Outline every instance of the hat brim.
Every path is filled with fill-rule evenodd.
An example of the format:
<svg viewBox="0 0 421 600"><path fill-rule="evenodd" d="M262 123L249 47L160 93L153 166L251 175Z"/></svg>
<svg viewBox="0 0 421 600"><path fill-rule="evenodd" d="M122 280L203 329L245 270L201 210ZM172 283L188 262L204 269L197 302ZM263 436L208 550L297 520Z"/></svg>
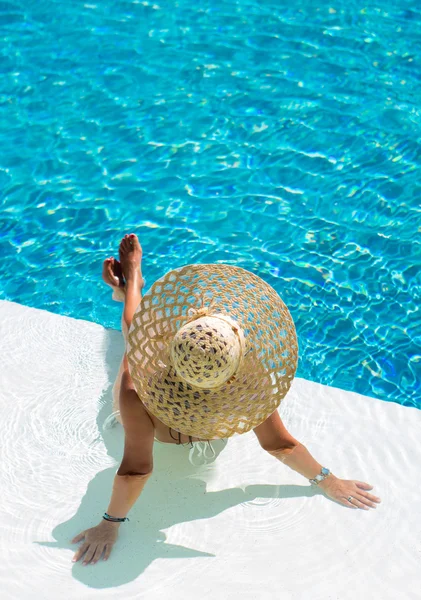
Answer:
<svg viewBox="0 0 421 600"><path fill-rule="evenodd" d="M130 373L137 392L147 409L166 425L183 434L206 439L230 437L236 433L244 433L260 424L275 411L290 388L297 366L298 349L294 322L285 304L275 290L258 276L239 267L220 264L186 265L170 272L156 282L144 296L134 315L128 337L127 352ZM212 302L212 314L223 314L235 319L243 331L246 345L244 359L233 381L215 389L195 388L179 377L171 364L167 350L171 338L191 317L191 313L203 311Z"/></svg>

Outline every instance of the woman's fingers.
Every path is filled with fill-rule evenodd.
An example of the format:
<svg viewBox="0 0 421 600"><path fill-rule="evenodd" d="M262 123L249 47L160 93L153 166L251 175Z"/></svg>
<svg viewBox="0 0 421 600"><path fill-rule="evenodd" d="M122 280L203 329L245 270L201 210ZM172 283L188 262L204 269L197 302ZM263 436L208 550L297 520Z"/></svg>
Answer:
<svg viewBox="0 0 421 600"><path fill-rule="evenodd" d="M359 495L358 498L361 502L369 507L376 508L377 508L375 503L372 502L368 497L369 496Z"/></svg>
<svg viewBox="0 0 421 600"><path fill-rule="evenodd" d="M353 482L356 484L357 488L364 490L369 490L373 489L373 486L372 486L367 483L357 481ZM381 499L371 494L360 494L366 497L373 502L377 502L380 503Z"/></svg>
<svg viewBox="0 0 421 600"><path fill-rule="evenodd" d="M82 540L85 536L85 531L83 531L72 540L71 543L77 543Z"/></svg>
<svg viewBox="0 0 421 600"><path fill-rule="evenodd" d="M363 504L356 496L352 496L351 500L345 499L344 504L345 504L350 507L358 509L364 509L368 510L368 507Z"/></svg>
<svg viewBox="0 0 421 600"><path fill-rule="evenodd" d="M97 547L95 544L90 544L83 561L83 564L87 564L90 563L96 551Z"/></svg>
<svg viewBox="0 0 421 600"><path fill-rule="evenodd" d="M104 549L105 545L103 544L99 544L96 549L92 559L91 563L94 564L100 559Z"/></svg>
<svg viewBox="0 0 421 600"><path fill-rule="evenodd" d="M74 542L81 541L84 537L84 541L73 557L73 562L78 561L83 555L83 560L82 561L84 565L97 563L105 552L104 560L105 560L110 556L111 549L117 538L118 532L114 527L110 528L109 523L107 524L102 520L98 525L82 532L72 540Z"/></svg>
<svg viewBox="0 0 421 600"><path fill-rule="evenodd" d="M354 481L355 484L361 489L367 490L374 489L372 488L374 487L369 484L364 482Z"/></svg>
<svg viewBox="0 0 421 600"><path fill-rule="evenodd" d="M342 499L342 504L350 508L354 508L355 509L359 508L356 504L355 502L354 504L354 499L350 502L345 498Z"/></svg>
<svg viewBox="0 0 421 600"><path fill-rule="evenodd" d="M112 545L111 544L107 544L105 547L104 558L104 560L107 560L109 557L112 549Z"/></svg>
<svg viewBox="0 0 421 600"><path fill-rule="evenodd" d="M367 510L371 507L372 508L377 508L376 504L374 504L368 497L361 494L356 495L350 494L352 496L351 501L347 498L343 498L342 501L343 504L351 508L355 508Z"/></svg>
<svg viewBox="0 0 421 600"><path fill-rule="evenodd" d="M73 558L73 562L77 562L81 557L87 550L88 549L90 544L85 542L78 550L75 554Z"/></svg>
<svg viewBox="0 0 421 600"><path fill-rule="evenodd" d="M104 560L108 559L110 555L112 547L112 544L101 544L97 545L87 542L82 545L74 555L73 562L77 562L85 553L85 555L82 562L85 566L89 563L94 564L99 561L104 551Z"/></svg>
<svg viewBox="0 0 421 600"><path fill-rule="evenodd" d="M370 506L372 508L377 508L376 504L371 500L375 498L372 495L368 494L365 495L361 493L359 493L356 495L351 494L352 497L350 501L346 498L344 504L355 506L354 507L363 509L368 510Z"/></svg>
<svg viewBox="0 0 421 600"><path fill-rule="evenodd" d="M346 480L332 479L329 484L329 478L328 478L324 487L323 490L328 496L337 501L350 508L354 508L367 510L370 508L376 508L376 504L382 501L375 496L367 492L366 490L370 490L374 487L367 483L353 480Z"/></svg>
<svg viewBox="0 0 421 600"><path fill-rule="evenodd" d="M365 503L374 508L377 508L376 503L380 503L381 502L380 498L375 497L371 494L366 493L368 494L359 493L358 497L362 500L361 501Z"/></svg>

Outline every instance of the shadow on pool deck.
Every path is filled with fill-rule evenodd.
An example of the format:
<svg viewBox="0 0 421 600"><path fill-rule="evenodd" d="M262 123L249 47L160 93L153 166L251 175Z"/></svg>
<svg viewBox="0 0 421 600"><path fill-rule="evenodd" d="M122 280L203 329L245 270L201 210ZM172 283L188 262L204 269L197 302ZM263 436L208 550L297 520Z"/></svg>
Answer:
<svg viewBox="0 0 421 600"><path fill-rule="evenodd" d="M119 537L108 561L99 561L94 565L83 566L80 561L73 565L73 576L84 584L97 589L114 587L133 581L157 558L181 558L196 557L211 558L213 554L182 546L165 543L166 537L162 530L177 524L212 517L229 508L256 498L285 498L311 496L318 493L307 487L291 485L249 485L246 489L234 488L213 492L206 492L207 469L192 466L187 460L188 448L171 445L154 444L154 471L144 490L129 514L130 521L120 525ZM98 473L90 483L77 512L71 519L57 526L52 532L57 542L39 542L43 546L72 549L74 553L79 545L71 544L70 540L83 530L98 524L109 503L114 476L118 467L112 467ZM105 444L108 454L119 463L122 457L124 438L122 426L118 423L110 429L103 429L103 425L112 409L112 386L110 386L102 398L97 420L99 434ZM122 335L114 331L109 331L106 359L111 382L116 378L123 349ZM206 541L201 538L198 545Z"/></svg>

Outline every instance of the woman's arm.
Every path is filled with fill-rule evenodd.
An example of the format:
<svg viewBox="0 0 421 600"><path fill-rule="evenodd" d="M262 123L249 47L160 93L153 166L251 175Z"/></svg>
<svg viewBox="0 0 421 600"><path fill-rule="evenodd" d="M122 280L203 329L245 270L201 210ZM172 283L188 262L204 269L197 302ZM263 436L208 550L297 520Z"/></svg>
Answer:
<svg viewBox="0 0 421 600"><path fill-rule="evenodd" d="M129 373L125 371L122 377L120 393L120 411L125 433L124 455L120 466L114 479L111 499L106 512L113 517L124 518L138 498L152 472L153 466L153 454L154 426L148 414L134 389ZM73 539L73 544L83 540L84 542L74 555L73 561L77 561L84 555L84 564L97 562L104 552L104 561L108 558L117 536L121 523L103 520L96 526L84 531Z"/></svg>
<svg viewBox="0 0 421 600"><path fill-rule="evenodd" d="M122 376L120 395L120 412L125 435L124 455L120 466L115 477L111 500L107 510L108 515L121 518L125 517L137 499L153 470L153 454L154 426L135 390L131 379L128 370L125 370Z"/></svg>
<svg viewBox="0 0 421 600"><path fill-rule="evenodd" d="M263 423L254 429L256 435L262 448L279 460L308 479L313 478L320 473L322 466L313 458L305 447L296 439L291 435L285 427L277 411L272 414Z"/></svg>
<svg viewBox="0 0 421 600"><path fill-rule="evenodd" d="M286 429L277 411L276 411L254 430L262 448L292 469L309 479L313 479L321 472L322 466L315 460L306 447L293 437ZM357 481L340 479L331 473L322 481L318 485L328 496L351 508L366 508L371 507L376 508L375 503L381 500L365 491L373 488L369 484ZM351 503L347 498L352 497Z"/></svg>

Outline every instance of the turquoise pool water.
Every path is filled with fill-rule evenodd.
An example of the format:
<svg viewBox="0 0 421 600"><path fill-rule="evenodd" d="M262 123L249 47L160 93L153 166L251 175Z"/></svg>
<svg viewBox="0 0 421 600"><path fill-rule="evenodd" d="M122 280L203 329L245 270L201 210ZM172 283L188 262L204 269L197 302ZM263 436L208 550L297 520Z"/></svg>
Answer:
<svg viewBox="0 0 421 600"><path fill-rule="evenodd" d="M113 304L100 276L103 258L116 253L123 233L136 231L144 247L144 270L147 286L170 268L193 262L228 262L252 270L275 287L289 307L297 326L300 349L298 376L420 408L421 335L420 298L421 229L420 210L421 113L419 108L421 12L415 1L339 2L202 1L193 5L186 0L70 2L0 1L0 25L4 39L0 52L0 80L1 298L118 328L120 306Z"/></svg>

